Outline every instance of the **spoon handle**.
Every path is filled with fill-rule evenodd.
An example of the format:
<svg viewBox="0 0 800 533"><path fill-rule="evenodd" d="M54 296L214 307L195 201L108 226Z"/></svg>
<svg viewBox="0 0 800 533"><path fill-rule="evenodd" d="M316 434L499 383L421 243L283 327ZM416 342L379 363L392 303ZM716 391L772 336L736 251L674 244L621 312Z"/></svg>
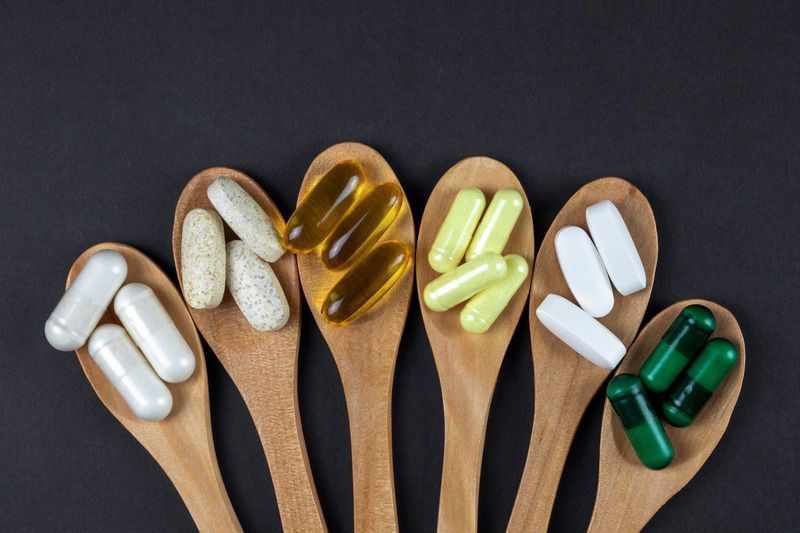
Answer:
<svg viewBox="0 0 800 533"><path fill-rule="evenodd" d="M608 490L602 490L606 487L599 487L598 494L587 533L605 533L609 532L624 533L641 531L655 514L661 506L659 502L654 502L650 505L631 494L630 486L614 486L613 482L608 484ZM659 491L654 491L657 499L660 495ZM630 501L633 505L624 503Z"/></svg>

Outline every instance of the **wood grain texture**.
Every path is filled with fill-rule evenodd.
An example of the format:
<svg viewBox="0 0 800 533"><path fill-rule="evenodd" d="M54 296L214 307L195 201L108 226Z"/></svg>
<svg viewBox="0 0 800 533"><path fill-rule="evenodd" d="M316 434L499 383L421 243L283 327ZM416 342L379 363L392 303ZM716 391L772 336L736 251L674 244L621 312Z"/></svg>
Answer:
<svg viewBox="0 0 800 533"><path fill-rule="evenodd" d="M125 283L139 282L150 286L192 349L197 359L196 368L192 376L181 384L167 384L173 397L172 412L161 422L147 422L136 417L102 372L88 353L88 344L75 351L88 379L101 401L117 419L149 452L168 476L180 494L200 532L220 532L241 531L241 527L231 505L220 474L213 442L205 361L201 343L181 295L163 271L144 254L132 247L116 243L102 243L89 248L75 261L68 275L67 288L71 284L91 255L100 250L108 249L117 251L125 257L129 269ZM120 323L110 307L100 323Z"/></svg>
<svg viewBox="0 0 800 533"><path fill-rule="evenodd" d="M591 205L605 199L612 201L621 213L641 257L647 277L647 288L624 298L615 291L615 304L610 314L599 320L627 346L632 342L648 304L654 280L658 251L658 240L654 217L648 201L638 189L624 179L608 177L592 181L577 191L555 218L538 252L533 277L529 313L534 374L534 414L533 431L522 478L508 527L509 532L547 531L551 511L564 465L577 427L588 404L611 371L594 365L576 353L547 330L536 318L535 310L548 294L557 294L574 301L561 272L554 249L554 236L559 229L567 225L574 225L587 229L584 210Z"/></svg>
<svg viewBox="0 0 800 533"><path fill-rule="evenodd" d="M459 316L463 305L442 313L432 312L425 306L422 293L426 284L441 275L429 267L428 253L456 195L464 187L477 187L484 193L488 203L499 189L510 188L518 190L524 199L524 207L503 254L515 253L524 257L532 268L534 253L534 240L531 210L523 188L511 170L502 163L487 157L471 157L461 161L448 170L436 185L427 203L421 223L417 253L417 288L424 323L432 349L442 390L445 425L444 454L437 529L441 532L465 533L476 530L480 475L487 421L498 374L509 343L528 298L530 275L525 281L490 330L482 334L467 333L461 326Z"/></svg>
<svg viewBox="0 0 800 533"><path fill-rule="evenodd" d="M350 325L339 327L328 325L321 316L320 307L328 291L343 274L327 271L317 252L297 256L301 284L315 320L332 353L342 380L349 420L352 451L355 531L397 531L397 519L393 479L391 405L393 377L397 353L408 310L414 276L412 265L375 307ZM305 175L298 197L298 205L320 177L339 161L355 158L363 164L368 182L373 185L390 182L400 184L391 168L378 152L362 144L349 142L335 145L325 150L314 159ZM414 252L415 230L406 195L397 219L376 244L390 240L406 242Z"/></svg>
<svg viewBox="0 0 800 533"><path fill-rule="evenodd" d="M300 325L300 286L294 254L287 253L271 266L283 289L290 307L290 319L282 329L271 332L259 332L250 326L227 290L219 307L212 309L189 309L198 328L235 384L243 398L252 417L267 459L283 528L290 532L327 531L309 464L302 430L297 393L297 372ZM208 186L221 175L225 175L240 185L268 214L280 233L286 225L281 214L269 197L254 180L234 169L218 167L207 169L194 176L185 187L176 207L172 239L174 258L179 279L181 275L181 239L184 217L194 208L214 209L207 197ZM226 226L226 240L236 239L235 235Z"/></svg>
<svg viewBox="0 0 800 533"><path fill-rule="evenodd" d="M598 489L589 532L633 532L641 530L664 504L690 481L703 465L719 442L727 427L741 389L745 370L745 345L741 329L732 313L718 304L706 300L694 299L675 303L658 314L644 327L616 372L624 372L636 374L668 328L684 307L693 304L702 304L712 311L717 321L717 327L711 338L722 337L731 341L739 352L739 361L691 425L685 428L676 428L664 422L664 427L675 451L673 462L665 470L657 471L648 469L641 464L609 402L605 403L601 433ZM653 406L660 413L660 405Z"/></svg>

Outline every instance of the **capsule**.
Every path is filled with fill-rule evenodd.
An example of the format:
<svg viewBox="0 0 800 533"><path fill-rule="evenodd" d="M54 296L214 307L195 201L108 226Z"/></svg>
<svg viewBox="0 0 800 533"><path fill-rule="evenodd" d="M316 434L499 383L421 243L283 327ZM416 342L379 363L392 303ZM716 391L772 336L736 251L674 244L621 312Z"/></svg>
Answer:
<svg viewBox="0 0 800 533"><path fill-rule="evenodd" d="M483 216L466 253L466 261L470 261L484 253L494 253L501 254L519 217L524 205L523 199L520 193L514 189L502 189L495 194L488 208Z"/></svg>
<svg viewBox="0 0 800 533"><path fill-rule="evenodd" d="M456 268L462 260L485 208L486 202L483 192L476 188L465 188L458 192L438 232L428 255L428 262L432 269L439 273L446 273Z"/></svg>
<svg viewBox="0 0 800 533"><path fill-rule="evenodd" d="M703 347L716 326L716 321L711 310L701 305L696 304L685 307L667 331L641 368L639 374L646 387L652 392L661 393L667 391L674 381Z"/></svg>
<svg viewBox="0 0 800 533"><path fill-rule="evenodd" d="M222 301L225 289L226 258L224 228L222 220L215 210L197 208L189 212L184 219L181 242L181 278L184 297L189 306L196 309L216 308Z"/></svg>
<svg viewBox="0 0 800 533"><path fill-rule="evenodd" d="M412 251L407 244L396 241L389 241L374 248L351 268L334 286L327 295L322 305L321 312L325 321L334 326L344 326L358 319L382 298L407 270L412 260Z"/></svg>
<svg viewBox="0 0 800 533"><path fill-rule="evenodd" d="M643 465L651 470L661 470L670 464L674 456L674 450L657 415L651 405L642 382L639 377L631 374L619 374L611 380L607 388L607 396L619 418L632 445Z"/></svg>
<svg viewBox="0 0 800 533"><path fill-rule="evenodd" d="M348 160L337 164L324 174L300 203L288 222L284 239L287 249L295 253L308 253L320 245L333 230L345 214L356 201L364 188L365 174L363 167L358 161Z"/></svg>
<svg viewBox="0 0 800 533"><path fill-rule="evenodd" d="M521 256L512 254L504 257L507 268L507 273L505 277L493 283L473 296L463 308L460 315L460 322L463 329L469 332L478 334L486 332L490 328L506 307L528 276L529 270L528 262Z"/></svg>
<svg viewBox="0 0 800 533"><path fill-rule="evenodd" d="M56 349L62 351L72 351L84 345L106 311L115 294L127 276L127 263L121 254L112 250L102 250L93 254L87 261L71 285L64 294L45 324L45 334L48 342Z"/></svg>
<svg viewBox="0 0 800 533"><path fill-rule="evenodd" d="M507 270L506 262L501 255L494 253L486 253L475 259L463 264L454 270L442 275L427 284L423 292L424 302L429 309L436 312L443 312L467 300L483 289L506 276Z"/></svg>
<svg viewBox="0 0 800 533"><path fill-rule="evenodd" d="M329 270L339 270L348 266L359 256L369 250L371 247L393 222L399 213L403 200L403 193L400 187L394 183L385 183L374 188L364 195L344 217L323 244L321 256L323 262Z"/></svg>
<svg viewBox="0 0 800 533"><path fill-rule="evenodd" d="M196 362L194 353L151 288L141 283L132 283L124 286L117 294L114 301L114 310L124 327L162 380L172 383L181 383L191 376L195 368Z"/></svg>
<svg viewBox="0 0 800 533"><path fill-rule="evenodd" d="M684 427L690 425L703 407L738 361L738 353L734 345L726 339L716 338L708 342L700 354L690 366L686 373L679 379L662 405L662 411L667 422L676 427Z"/></svg>
<svg viewBox="0 0 800 533"><path fill-rule="evenodd" d="M97 328L90 339L88 349L90 355L136 416L147 421L158 421L164 419L171 410L173 402L172 396L168 388L156 375L132 340L121 326L114 324L106 324Z"/></svg>

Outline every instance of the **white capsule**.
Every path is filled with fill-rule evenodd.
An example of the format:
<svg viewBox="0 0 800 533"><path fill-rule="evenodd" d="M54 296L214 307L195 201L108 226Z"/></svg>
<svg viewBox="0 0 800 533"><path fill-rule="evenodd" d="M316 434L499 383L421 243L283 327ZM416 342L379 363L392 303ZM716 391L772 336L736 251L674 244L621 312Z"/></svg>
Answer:
<svg viewBox="0 0 800 533"><path fill-rule="evenodd" d="M194 353L151 288L141 283L130 283L121 288L114 300L114 311L135 343L140 349L160 378L166 382L175 383L183 382L191 376L195 368L196 362Z"/></svg>
<svg viewBox="0 0 800 533"><path fill-rule="evenodd" d="M112 250L101 250L91 256L52 312L45 325L45 334L49 344L59 351L72 351L84 345L89 336L102 318L115 294L127 276L127 263L121 254Z"/></svg>
<svg viewBox="0 0 800 533"><path fill-rule="evenodd" d="M641 259L628 229L621 215L615 205L607 199L591 206L586 209L586 220L589 231L611 281L623 297L629 295L647 287L646 274Z"/></svg>
<svg viewBox="0 0 800 533"><path fill-rule="evenodd" d="M149 421L158 421L164 419L171 411L173 400L169 389L156 375L142 354L122 327L115 324L105 324L96 329L89 342L89 354L138 418Z"/></svg>
<svg viewBox="0 0 800 533"><path fill-rule="evenodd" d="M270 265L262 260L248 247L241 241L235 240L227 243L227 286L241 311L252 327L259 331L272 331L282 328L287 322L289 318L289 305L282 288Z"/></svg>
<svg viewBox="0 0 800 533"><path fill-rule="evenodd" d="M606 315L612 310L614 303L613 291L607 274L597 250L586 232L581 228L574 226L565 226L556 233L554 241L557 258L563 275L570 290L580 306L593 317L602 317Z"/></svg>
<svg viewBox="0 0 800 533"><path fill-rule="evenodd" d="M603 368L612 369L617 366L626 353L626 349L622 342L609 330L583 310L562 296L549 294L542 302L536 310L536 316L545 327L558 338L579 354L594 364Z"/></svg>
<svg viewBox="0 0 800 533"><path fill-rule="evenodd" d="M226 257L224 230L222 220L216 212L210 209L197 208L189 212L184 219L181 243L181 276L183 293L189 306L196 309L207 309L217 307L223 299L225 288L225 255Z"/></svg>
<svg viewBox="0 0 800 533"><path fill-rule="evenodd" d="M258 203L240 186L236 182L225 176L220 176L209 187L207 193L209 199L220 215L237 236L260 257L264 260L270 262L275 262L285 253L280 237L271 220Z"/></svg>

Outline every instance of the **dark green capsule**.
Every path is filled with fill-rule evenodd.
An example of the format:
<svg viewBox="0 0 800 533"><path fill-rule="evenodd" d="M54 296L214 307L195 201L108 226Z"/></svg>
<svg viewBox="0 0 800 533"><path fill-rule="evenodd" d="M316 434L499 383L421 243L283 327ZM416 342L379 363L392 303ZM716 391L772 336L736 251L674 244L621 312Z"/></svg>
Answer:
<svg viewBox="0 0 800 533"><path fill-rule="evenodd" d="M711 311L704 306L695 304L685 307L667 331L641 368L639 374L646 387L652 392L661 393L667 391L681 373L701 350L716 327L716 321Z"/></svg>
<svg viewBox="0 0 800 533"><path fill-rule="evenodd" d="M607 388L607 396L620 419L627 435L639 458L643 465L649 469L658 470L662 469L669 465L673 458L674 451L658 416L653 409L647 397L645 388L640 378L631 374L620 374L611 380Z"/></svg>
<svg viewBox="0 0 800 533"><path fill-rule="evenodd" d="M663 403L662 408L665 419L673 426L682 427L690 425L703 407L738 361L738 352L731 342L722 338L715 338L708 342L700 354L681 378Z"/></svg>

